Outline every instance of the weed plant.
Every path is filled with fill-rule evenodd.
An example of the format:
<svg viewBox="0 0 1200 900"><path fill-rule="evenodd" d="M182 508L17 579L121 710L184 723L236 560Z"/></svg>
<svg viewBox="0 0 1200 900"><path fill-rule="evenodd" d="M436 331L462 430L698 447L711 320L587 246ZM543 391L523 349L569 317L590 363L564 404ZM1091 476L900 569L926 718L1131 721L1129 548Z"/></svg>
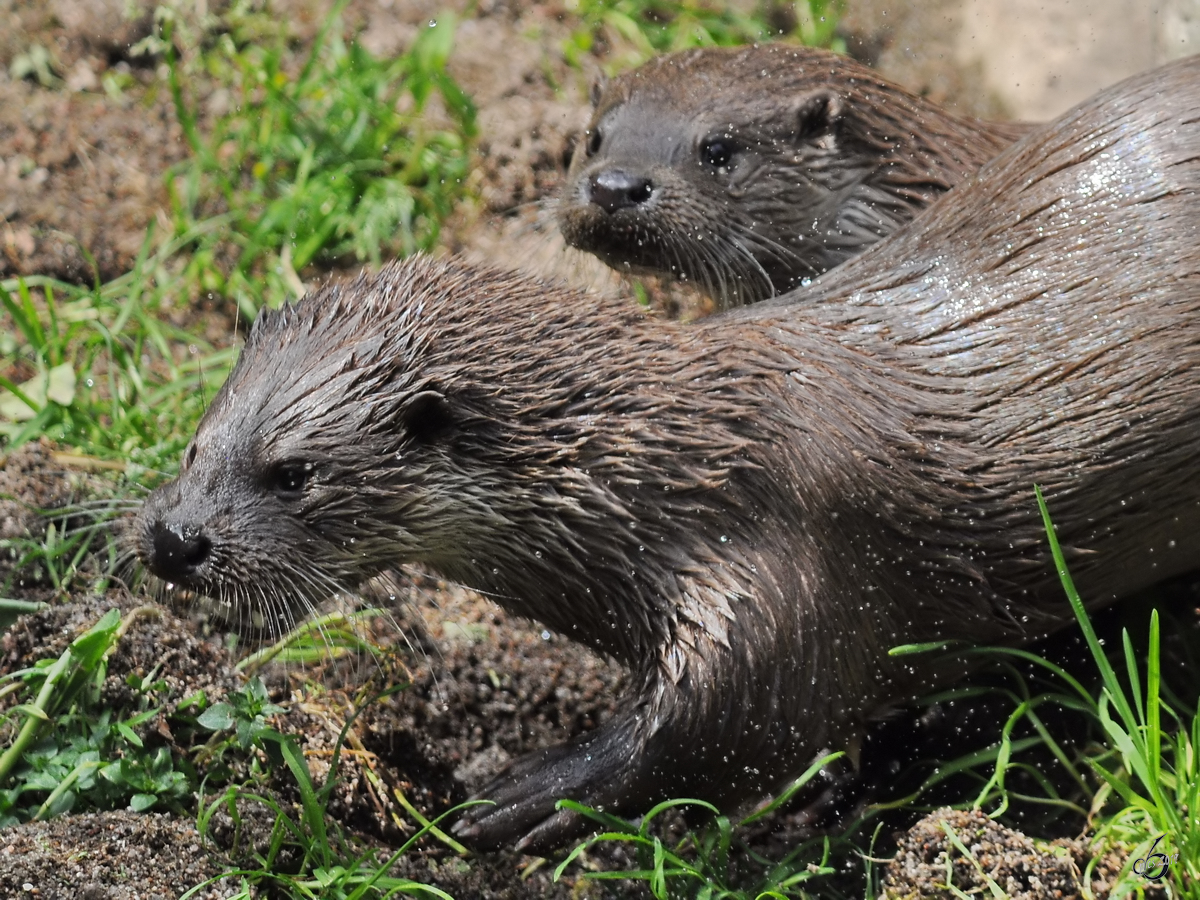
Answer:
<svg viewBox="0 0 1200 900"><path fill-rule="evenodd" d="M195 773L185 765L181 767L166 745L148 746L144 740L148 724L162 712L158 702L167 686L153 674L130 677L129 685L136 699L136 708L117 712L102 705L99 694L107 671L107 659L128 624L114 608L74 641L57 659L40 661L32 668L5 676L3 694L15 694L24 701L11 706L3 717L10 740L0 757L0 828L32 818L42 819L73 810L129 807L137 812L154 808L184 811L195 787Z"/></svg>

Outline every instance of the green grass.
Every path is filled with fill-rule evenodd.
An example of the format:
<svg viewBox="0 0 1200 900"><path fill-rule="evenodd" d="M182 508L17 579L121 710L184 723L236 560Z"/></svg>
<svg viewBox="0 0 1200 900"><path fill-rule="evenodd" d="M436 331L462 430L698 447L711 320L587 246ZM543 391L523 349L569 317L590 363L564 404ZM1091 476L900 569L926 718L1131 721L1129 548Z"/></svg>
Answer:
<svg viewBox="0 0 1200 900"><path fill-rule="evenodd" d="M295 738L270 731L261 736L259 744L281 759L294 778L300 795L298 815L272 796L254 793L240 786L231 787L202 808L197 826L205 835L216 812L226 812L240 830L242 819L240 809L248 803L262 804L273 815L273 828L265 850L253 849L253 862L197 885L180 896L185 900L217 881L228 878L240 879L241 890L231 896L238 900L264 895L301 900L378 900L401 896L454 899L439 888L389 874L395 863L421 839L438 832L437 823L459 812L457 808L449 810L433 822L424 824L403 845L388 854L356 845L335 827L331 830L325 812L336 772L336 755L334 770L321 788L314 784Z"/></svg>
<svg viewBox="0 0 1200 900"><path fill-rule="evenodd" d="M605 52L604 65L609 74L636 66L655 54L695 47L732 45L771 40L794 40L809 45L844 50L843 44L834 34L841 6L839 0L798 0L790 5L762 0L749 11L705 0L565 0L565 9L579 18L580 23L562 46L563 57L576 66L585 54Z"/></svg>
<svg viewBox="0 0 1200 900"><path fill-rule="evenodd" d="M197 389L201 362L177 358L173 346L194 346L196 339L169 324L146 307L154 301L154 267L171 255L178 242L168 242L154 256L145 253L133 272L105 285L89 289L41 278L0 282L0 300L15 326L4 348L6 370L31 373L19 383L8 377L0 377L0 432L11 446L42 435L101 457L148 463L153 468L169 463L168 454L177 454L203 407L204 397ZM216 372L230 361L206 348L204 362ZM147 357L158 365L146 365Z"/></svg>
<svg viewBox="0 0 1200 900"><path fill-rule="evenodd" d="M447 811L432 822L417 816L419 828L398 848L386 854L348 838L326 812L338 780L339 761L346 737L358 713L382 694L367 698L346 721L335 745L330 773L320 786L313 781L297 737L279 733L264 718L283 710L270 702L262 683L255 678L244 691L231 694L228 702L214 704L200 718L200 723L218 732L220 755L236 748L260 751L270 770L289 773L299 797L299 805L284 804L273 793L260 793L247 784L232 784L201 805L197 828L206 836L215 814L225 812L240 832L246 804L261 804L272 817L272 830L266 848L248 847L250 860L210 881L195 886L182 897L188 897L221 878L239 878L243 889L233 897L269 896L310 900L378 900L398 896L454 898L435 887L390 874L396 862L421 839L432 835L458 853L465 852L437 827L442 820L458 813L459 807Z"/></svg>
<svg viewBox="0 0 1200 900"><path fill-rule="evenodd" d="M808 898L807 887L812 880L835 874L830 864L831 839L825 836L806 841L779 860L754 859L756 874L747 879L744 866L735 866L731 857L736 835L786 805L793 795L810 782L823 767L844 754L833 753L815 762L770 804L736 824L710 804L699 800L678 799L658 804L636 824L566 799L557 804L594 821L603 830L574 848L555 869L556 879L597 843L625 843L634 849L640 866L636 869L585 873L591 880L629 880L643 882L656 900L694 896L700 900L750 900L754 898ZM701 830L688 831L682 839L671 844L659 835L657 827L664 814L683 808L708 811L713 821ZM833 839L843 845L844 839Z"/></svg>
<svg viewBox="0 0 1200 900"><path fill-rule="evenodd" d="M434 247L443 221L461 195L469 166L468 142L474 133L474 105L445 71L457 22L449 13L421 31L409 51L391 61L377 60L355 42L347 42L337 27L336 8L297 73L288 72L289 47L282 31L263 37L258 17L234 10L213 48L184 65L170 55L170 89L192 154L170 177L176 235L194 234L183 276L196 293L213 292L235 299L244 315L251 318L264 303L275 305L302 292L297 274L311 264L378 263L384 255L399 256ZM203 68L229 107L203 132L185 87L193 69ZM421 117L433 98L440 99L449 127L432 126ZM169 27L163 43L171 47ZM204 227L216 219L220 229Z"/></svg>
<svg viewBox="0 0 1200 900"><path fill-rule="evenodd" d="M167 82L192 155L168 174L173 216L169 234L150 229L132 271L108 283L82 287L38 277L0 281L0 303L13 327L0 343L0 433L11 447L42 434L91 456L130 463L134 472L172 470L209 398L232 365L233 351L213 347L163 314L209 297L248 320L265 304L276 305L303 292L300 274L313 265L369 262L434 246L444 217L463 194L474 115L470 101L444 71L456 23L449 15L423 31L408 52L388 62L377 60L344 35L335 13L306 57L291 64L285 30L243 2L193 36L198 43L179 56L167 51ZM187 88L200 83L228 98L228 110L207 123L198 118ZM159 44L170 49L174 17L167 15ZM435 100L443 112L436 126L424 114Z"/></svg>
<svg viewBox="0 0 1200 900"><path fill-rule="evenodd" d="M1061 675L1101 725L1109 743L1104 758L1087 761L1103 784L1093 800L1097 841L1124 848L1133 847L1121 884L1131 890L1144 885L1144 881L1133 869L1133 861L1150 853L1152 844L1163 854L1179 853L1177 862L1170 868L1168 878L1179 898L1200 899L1200 706L1194 711L1173 709L1163 700L1158 610L1151 611L1149 639L1142 668L1127 631L1121 635L1126 686L1100 644L1066 566L1044 499L1038 490L1039 503L1058 574L1101 675L1104 687L1096 698L1065 673Z"/></svg>
<svg viewBox="0 0 1200 900"><path fill-rule="evenodd" d="M0 629L6 628L17 614L34 611L41 605L34 601L7 599L19 585L38 585L50 589L49 599L66 599L82 584L98 595L106 590L117 566L119 551L109 529L111 517L129 505L117 501L77 507L78 516L63 510L40 510L48 519L44 535L40 538L28 536L0 540L0 551L8 555L7 575L0 584ZM4 615L6 607L12 610L14 617Z"/></svg>

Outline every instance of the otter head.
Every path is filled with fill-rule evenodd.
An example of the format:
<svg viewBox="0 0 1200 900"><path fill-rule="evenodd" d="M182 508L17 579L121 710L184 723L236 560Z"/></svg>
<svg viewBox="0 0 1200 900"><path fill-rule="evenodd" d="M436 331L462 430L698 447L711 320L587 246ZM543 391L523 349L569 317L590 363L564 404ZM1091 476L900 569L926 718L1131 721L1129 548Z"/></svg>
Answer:
<svg viewBox="0 0 1200 900"><path fill-rule="evenodd" d="M698 283L724 307L760 299L785 291L834 264L823 236L834 228L842 195L867 171L843 147L841 124L845 108L843 95L811 76L815 61L777 47L752 51L697 51L661 58L611 82L598 96L588 129L576 148L557 216L567 243L593 253L617 270L673 276ZM810 78L798 77L807 59Z"/></svg>
<svg viewBox="0 0 1200 900"><path fill-rule="evenodd" d="M489 442L489 430L503 416L482 411L489 398L463 381L461 375L430 360L420 278L436 283L436 265L426 262L341 288L326 288L288 308L263 312L255 322L239 362L207 411L186 451L178 478L152 492L138 515L136 553L150 572L167 583L205 595L228 607L238 620L263 616L268 627L290 623L295 614L334 594L349 591L386 568L408 562L424 562L469 580L470 558L506 515L495 499L509 495L495 481L505 464L487 457L488 447L502 449L516 442ZM460 287L448 276L439 285L444 294Z"/></svg>
<svg viewBox="0 0 1200 900"><path fill-rule="evenodd" d="M812 48L767 44L744 48L709 48L660 57L612 81L596 97L589 127L576 149L558 209L559 226L568 244L592 253L617 270L673 276L698 283L723 307L752 302L784 292L857 254L910 219L914 213L1005 146L1019 131L957 118L884 81L854 61Z"/></svg>
<svg viewBox="0 0 1200 900"><path fill-rule="evenodd" d="M163 581L217 600L239 621L261 618L274 629L333 594L349 592L386 569L415 563L499 598L509 609L627 660L645 658L659 643L668 615L637 612L628 628L619 611L668 607L679 549L689 534L717 535L723 518L715 508L697 513L697 499L724 482L745 439L701 415L718 402L679 386L693 365L711 366L704 345L692 355L664 352L680 339L664 322L653 327L628 303L594 304L549 285L459 263L414 259L341 287L323 288L290 307L260 314L232 373L198 426L177 478L148 496L133 531L142 564ZM650 476L668 480L669 493L640 489ZM727 422L741 422L745 409L731 398Z"/></svg>

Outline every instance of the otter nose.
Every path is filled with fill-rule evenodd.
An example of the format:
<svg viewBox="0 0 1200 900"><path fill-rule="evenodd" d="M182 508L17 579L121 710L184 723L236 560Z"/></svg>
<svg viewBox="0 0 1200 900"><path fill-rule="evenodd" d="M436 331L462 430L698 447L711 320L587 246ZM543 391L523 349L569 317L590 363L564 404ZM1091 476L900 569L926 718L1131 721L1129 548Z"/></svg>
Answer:
<svg viewBox="0 0 1200 900"><path fill-rule="evenodd" d="M589 181L589 200L611 214L620 209L639 205L649 200L653 192L653 183L646 177L632 174L618 169L608 169L593 175Z"/></svg>
<svg viewBox="0 0 1200 900"><path fill-rule="evenodd" d="M151 553L146 562L155 575L169 582L179 582L193 574L198 566L206 560L211 548L210 542L197 526L185 526L169 525L157 520L151 527Z"/></svg>

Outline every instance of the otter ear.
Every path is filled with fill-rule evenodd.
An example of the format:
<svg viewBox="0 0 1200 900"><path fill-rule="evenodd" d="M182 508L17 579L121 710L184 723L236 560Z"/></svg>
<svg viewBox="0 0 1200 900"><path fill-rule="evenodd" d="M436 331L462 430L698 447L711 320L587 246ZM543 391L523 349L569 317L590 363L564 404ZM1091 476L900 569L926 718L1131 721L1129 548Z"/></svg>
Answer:
<svg viewBox="0 0 1200 900"><path fill-rule="evenodd" d="M591 104L593 108L597 107L607 85L607 78L602 74L593 81L590 87L589 96Z"/></svg>
<svg viewBox="0 0 1200 900"><path fill-rule="evenodd" d="M424 390L408 398L403 404L400 411L400 421L411 438L422 443L431 443L442 437L454 427L454 419L448 403L444 395L434 390Z"/></svg>
<svg viewBox="0 0 1200 900"><path fill-rule="evenodd" d="M793 121L795 122L797 141L809 141L834 133L842 114L842 98L833 91L821 90L806 95L796 100L793 109Z"/></svg>

